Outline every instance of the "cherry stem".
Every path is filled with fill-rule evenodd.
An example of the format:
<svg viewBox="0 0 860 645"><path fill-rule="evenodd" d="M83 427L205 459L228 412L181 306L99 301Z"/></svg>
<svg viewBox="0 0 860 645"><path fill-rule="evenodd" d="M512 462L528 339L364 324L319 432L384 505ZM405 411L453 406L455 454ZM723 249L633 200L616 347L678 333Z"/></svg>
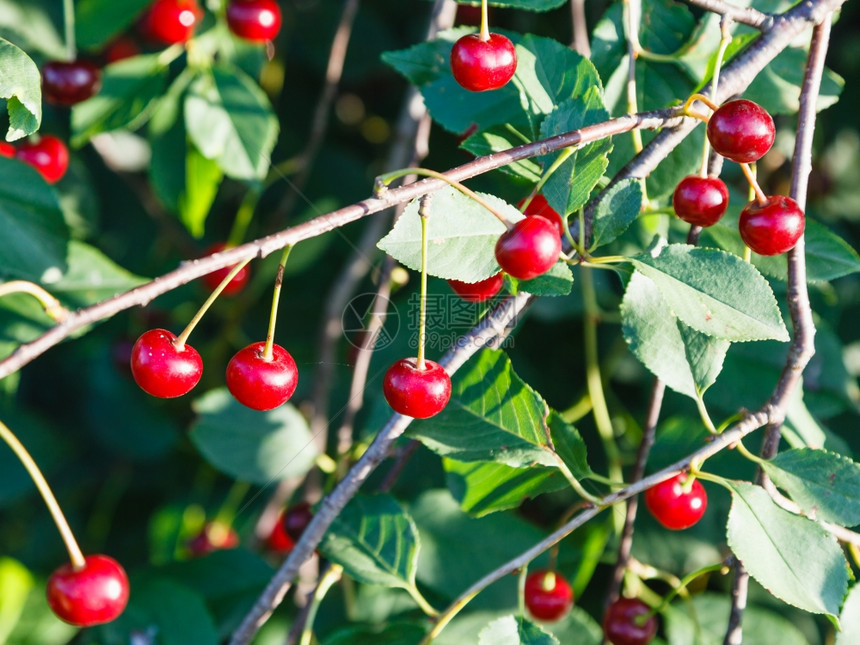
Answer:
<svg viewBox="0 0 860 645"><path fill-rule="evenodd" d="M40 302L46 313L53 321L60 323L71 313L56 298L40 286L32 282L20 280L0 284L0 297L14 293L26 293L33 296Z"/></svg>
<svg viewBox="0 0 860 645"><path fill-rule="evenodd" d="M740 166L752 190L754 191L756 200L760 205L764 205L767 201L767 197L762 190L757 181L756 176L748 163L741 163Z"/></svg>
<svg viewBox="0 0 860 645"><path fill-rule="evenodd" d="M490 38L488 15L488 0L481 0L481 16L480 39L485 42L489 40Z"/></svg>
<svg viewBox="0 0 860 645"><path fill-rule="evenodd" d="M0 437L11 448L27 471L36 486L46 505L57 527L64 542L72 564L75 570L82 570L85 565L85 559L69 525L63 513L44 476L33 458L15 435L4 423L0 422Z"/></svg>
<svg viewBox="0 0 860 645"><path fill-rule="evenodd" d="M176 339L173 344L177 351L182 351L191 333L202 318L224 289L241 270L250 262L250 258L241 261L233 267L221 282L213 291L189 322L185 328Z"/></svg>
<svg viewBox="0 0 860 645"><path fill-rule="evenodd" d="M260 188L254 188L247 193L243 199L238 209L229 234L227 240L227 247L235 247L242 243L248 228L252 220L258 202L260 197Z"/></svg>
<svg viewBox="0 0 860 645"><path fill-rule="evenodd" d="M75 31L75 23L74 0L63 0L63 8L64 30L66 53L68 61L73 61L77 58L77 53Z"/></svg>
<svg viewBox="0 0 860 645"><path fill-rule="evenodd" d="M271 361L273 357L272 346L273 348L278 306L283 281L283 277L286 263L292 249L292 245L287 245L283 250L274 285L272 303L268 328L263 354L261 358L265 361Z"/></svg>
<svg viewBox="0 0 860 645"><path fill-rule="evenodd" d="M723 570L726 566L725 562L719 562L719 563L708 565L689 573L679 581L677 585L663 598L658 606L651 609L648 613L636 617L643 621L639 625L644 625L650 617L663 612L677 595L684 593L689 585L697 578L707 573Z"/></svg>
<svg viewBox="0 0 860 645"><path fill-rule="evenodd" d="M378 184L384 187L396 179L413 174L421 176L431 177L443 181L453 187L466 196L478 203L490 212L510 230L513 225L506 217L475 192L466 187L461 183L451 179L443 173L423 168L406 168L382 175L377 178Z"/></svg>
<svg viewBox="0 0 860 645"><path fill-rule="evenodd" d="M343 572L343 568L337 564L331 564L328 569L320 578L309 602L308 612L298 645L311 645L313 636L313 627L318 609L323 599L329 590L337 581L341 579Z"/></svg>
<svg viewBox="0 0 860 645"><path fill-rule="evenodd" d="M416 365L418 370L425 370L426 315L427 275L428 223L432 198L429 194L421 198L419 210L419 215L421 227L421 271L418 334L419 332Z"/></svg>
<svg viewBox="0 0 860 645"><path fill-rule="evenodd" d="M709 121L709 117L692 107L696 100L703 102L710 108L715 111L719 107L707 97L701 94L696 93L691 95L684 104L682 111L685 115L699 119L706 123Z"/></svg>
<svg viewBox="0 0 860 645"><path fill-rule="evenodd" d="M732 22L731 18L724 15L720 22L721 38L715 60L710 92L713 96L717 96L722 64L726 50L732 39L729 29ZM708 176L708 166L710 151L710 143L708 137L705 135L703 147L703 155L700 176L704 178Z"/></svg>

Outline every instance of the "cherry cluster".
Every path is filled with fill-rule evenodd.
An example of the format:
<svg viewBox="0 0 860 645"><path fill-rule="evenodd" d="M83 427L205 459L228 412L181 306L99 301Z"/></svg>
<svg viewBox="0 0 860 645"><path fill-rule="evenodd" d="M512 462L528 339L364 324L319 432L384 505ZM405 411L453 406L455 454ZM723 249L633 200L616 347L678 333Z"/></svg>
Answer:
<svg viewBox="0 0 860 645"><path fill-rule="evenodd" d="M203 18L203 11L196 0L156 0L150 6L138 22L138 29L147 40L168 45L187 42L193 36L196 28ZM276 0L231 0L227 5L225 17L230 31L239 38L254 42L265 42L273 40L280 31L282 19L280 8Z"/></svg>
<svg viewBox="0 0 860 645"><path fill-rule="evenodd" d="M805 224L805 213L793 199L780 195L767 196L763 194L746 166L760 159L772 146L775 136L774 122L769 113L756 103L745 99L736 99L718 106L707 121L707 138L714 150L724 157L743 164L744 171L757 195L756 199L748 203L741 212L738 223L741 238L752 251L765 256L777 255L786 252L795 246L803 233ZM678 217L691 224L704 227L711 226L721 219L728 205L728 190L721 178L710 176L687 176L678 183L673 195L673 206Z"/></svg>

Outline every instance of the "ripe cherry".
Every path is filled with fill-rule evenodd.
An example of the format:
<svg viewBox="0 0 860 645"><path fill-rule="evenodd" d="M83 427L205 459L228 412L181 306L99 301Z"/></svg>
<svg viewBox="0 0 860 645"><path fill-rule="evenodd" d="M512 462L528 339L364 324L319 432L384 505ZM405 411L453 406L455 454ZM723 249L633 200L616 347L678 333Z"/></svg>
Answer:
<svg viewBox="0 0 860 645"><path fill-rule="evenodd" d="M683 178L677 185L673 195L673 205L675 212L680 219L693 225L705 227L711 226L721 219L727 208L729 197L728 190L724 182L717 177L703 177L693 175Z"/></svg>
<svg viewBox="0 0 860 645"><path fill-rule="evenodd" d="M227 284L221 293L223 296L232 296L241 292L247 284L250 278L250 268L246 265L236 273L236 274ZM211 291L215 289L227 276L235 265L225 267L204 275L202 279L207 288ZM224 250L229 247L224 243L219 243L209 247L205 250L204 255L210 255Z"/></svg>
<svg viewBox="0 0 860 645"><path fill-rule="evenodd" d="M704 514L707 507L707 496L704 488L698 479L688 480L690 476L685 473L681 473L652 487L645 492L645 502L647 507L658 522L668 529L677 530L689 528L698 522Z"/></svg>
<svg viewBox="0 0 860 645"><path fill-rule="evenodd" d="M285 403L292 395L297 387L298 375L296 363L287 350L276 344L272 344L272 358L264 358L265 342L261 341L247 346L235 354L228 364L226 372L226 385L237 401L250 408L261 411L271 410Z"/></svg>
<svg viewBox="0 0 860 645"><path fill-rule="evenodd" d="M752 200L741 212L738 223L740 235L746 245L753 251L761 255L769 256L783 253L794 247L805 230L805 216L803 211L793 199L779 195L767 197L764 204Z"/></svg>
<svg viewBox="0 0 860 645"><path fill-rule="evenodd" d="M228 25L231 32L241 38L256 42L265 42L274 39L277 35L281 26L281 10L276 0L233 0L227 5L226 16Z"/></svg>
<svg viewBox="0 0 860 645"><path fill-rule="evenodd" d="M418 369L417 358L405 358L396 362L388 369L383 382L383 391L385 398L394 411L403 415L422 419L431 417L439 413L447 405L451 392L451 383L449 375L442 366L433 361L425 360L424 369Z"/></svg>
<svg viewBox="0 0 860 645"><path fill-rule="evenodd" d="M269 534L265 537L264 544L265 548L272 553L283 554L289 553L293 549L295 545L293 540L286 531L285 525L286 511L282 511Z"/></svg>
<svg viewBox="0 0 860 645"><path fill-rule="evenodd" d="M308 502L300 502L290 507L284 512L282 524L284 530L287 536L294 542L298 542L314 516L311 506Z"/></svg>
<svg viewBox="0 0 860 645"><path fill-rule="evenodd" d="M485 301L495 296L500 290L504 281L503 274L500 272L490 277L477 282L471 283L454 280L448 280L448 284L457 295L464 300L477 303Z"/></svg>
<svg viewBox="0 0 860 645"><path fill-rule="evenodd" d="M542 216L530 216L516 222L511 229L502 234L495 246L496 260L504 271L517 279L526 280L534 278L548 271L558 259L562 249L557 225Z"/></svg>
<svg viewBox="0 0 860 645"><path fill-rule="evenodd" d="M10 158L14 157L16 151L15 146L11 144L4 141L0 141L0 156Z"/></svg>
<svg viewBox="0 0 860 645"><path fill-rule="evenodd" d="M707 136L713 148L723 156L741 163L752 163L761 158L772 146L775 136L775 128L773 120L769 113L756 103L742 98L724 103L711 116L707 125Z"/></svg>
<svg viewBox="0 0 860 645"><path fill-rule="evenodd" d="M130 362L133 378L142 389L151 395L162 398L172 398L180 396L191 390L200 380L203 368L199 353L187 343L178 348L176 344L177 337L169 331L162 329L152 329L139 336L133 347Z"/></svg>
<svg viewBox="0 0 860 645"><path fill-rule="evenodd" d="M569 584L559 572L547 570L539 570L530 574L525 581L524 592L525 605L531 615L535 618L542 621L556 621L564 617L570 610L574 601L573 592Z"/></svg>
<svg viewBox="0 0 860 645"><path fill-rule="evenodd" d="M206 555L215 551L235 548L239 546L240 542L239 537L233 528L221 522L216 521L206 523L200 532L189 541L187 545L192 556L199 557Z"/></svg>
<svg viewBox="0 0 860 645"><path fill-rule="evenodd" d="M142 34L148 39L165 44L172 44L185 42L193 36L196 25L201 19L203 14L196 0L155 0L141 19L139 23L139 28Z"/></svg>
<svg viewBox="0 0 860 645"><path fill-rule="evenodd" d="M48 580L46 592L49 605L54 613L65 622L76 626L85 627L110 622L117 618L125 609L129 596L129 584L127 576L121 565L109 556L101 555L86 556L84 566L80 569L75 569L69 562L55 570Z"/></svg>
<svg viewBox="0 0 860 645"><path fill-rule="evenodd" d="M48 102L60 105L73 105L81 102L96 94L101 86L101 71L94 63L81 59L71 61L63 61L57 60L45 62L41 70L43 95Z"/></svg>
<svg viewBox="0 0 860 645"><path fill-rule="evenodd" d="M565 236L566 224L563 217L551 207L546 199L542 194L538 193L531 200L523 212L527 217L532 216L541 216L551 221L557 226L560 238ZM522 209L525 199L518 202L518 208Z"/></svg>
<svg viewBox="0 0 860 645"><path fill-rule="evenodd" d="M460 38L453 46L450 56L450 63L453 76L460 85L468 90L477 92L498 89L510 81L516 70L517 61L514 45L508 38L500 34L491 33L486 41L478 34L469 34Z"/></svg>
<svg viewBox="0 0 860 645"><path fill-rule="evenodd" d="M36 141L26 141L19 146L15 153L16 158L36 168L48 184L54 184L64 176L69 164L69 153L65 144L59 138L49 135L43 135Z"/></svg>
<svg viewBox="0 0 860 645"><path fill-rule="evenodd" d="M607 641L613 645L646 645L651 642L657 632L657 622L648 605L636 598L627 598L621 597L614 601L608 608L603 621L604 634Z"/></svg>

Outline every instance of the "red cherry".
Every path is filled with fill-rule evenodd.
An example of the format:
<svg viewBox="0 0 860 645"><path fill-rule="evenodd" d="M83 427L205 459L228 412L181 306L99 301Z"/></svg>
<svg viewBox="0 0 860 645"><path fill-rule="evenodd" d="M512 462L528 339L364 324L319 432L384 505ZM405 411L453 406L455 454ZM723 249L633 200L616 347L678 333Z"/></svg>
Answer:
<svg viewBox="0 0 860 645"><path fill-rule="evenodd" d="M192 556L199 557L206 555L215 551L235 548L239 546L240 542L239 537L233 528L218 521L206 523L200 532L190 540L187 545Z"/></svg>
<svg viewBox="0 0 860 645"><path fill-rule="evenodd" d="M383 391L385 398L394 411L403 415L422 419L431 417L439 413L447 405L451 392L451 383L449 375L442 366L433 361L425 360L424 369L418 369L416 358L405 358L396 362L388 369L383 382Z"/></svg>
<svg viewBox="0 0 860 645"><path fill-rule="evenodd" d="M15 156L16 150L15 146L11 144L4 141L0 141L0 156L4 157L11 158Z"/></svg>
<svg viewBox="0 0 860 645"><path fill-rule="evenodd" d="M614 601L608 608L603 621L604 634L607 641L613 645L646 645L651 642L657 632L657 622L648 605L636 598L627 598L621 597Z"/></svg>
<svg viewBox="0 0 860 645"><path fill-rule="evenodd" d="M81 102L96 94L101 86L101 71L94 63L81 59L71 61L61 61L57 60L46 62L41 69L43 94L48 102L61 105L73 105Z"/></svg>
<svg viewBox="0 0 860 645"><path fill-rule="evenodd" d="M713 148L721 155L740 163L749 163L757 161L771 148L775 137L775 128L773 120L769 113L756 103L742 98L722 104L711 116L707 125L707 136Z"/></svg>
<svg viewBox="0 0 860 645"><path fill-rule="evenodd" d="M757 254L766 256L782 254L794 247L804 232L805 224L804 212L794 200L788 197L777 195L768 197L763 205L756 201L748 203L741 213L738 222L740 235L746 245Z"/></svg>
<svg viewBox="0 0 860 645"><path fill-rule="evenodd" d="M228 25L232 33L241 38L256 42L265 42L274 39L281 27L281 10L276 0L233 0L227 5L226 16Z"/></svg>
<svg viewBox="0 0 860 645"><path fill-rule="evenodd" d="M269 360L263 357L266 342L260 341L247 346L235 354L228 364L226 372L226 385L237 401L250 408L261 411L271 410L285 403L295 391L298 381L297 365L291 355L282 347L276 344L272 344L272 356Z"/></svg>
<svg viewBox="0 0 860 645"><path fill-rule="evenodd" d="M548 271L558 259L561 252L561 242L556 224L541 216L530 216L516 222L511 229L502 234L495 246L496 259L503 271L520 280L532 279Z"/></svg>
<svg viewBox="0 0 860 645"><path fill-rule="evenodd" d="M542 194L538 193L531 200L523 212L527 217L536 215L541 216L555 223L559 231L559 236L564 238L566 226L564 218L556 211L551 207L546 199ZM518 208L522 209L525 199L518 202Z"/></svg>
<svg viewBox="0 0 860 645"><path fill-rule="evenodd" d="M200 380L203 368L202 361L197 351L187 344L180 348L175 345L177 337L169 331L162 329L152 329L139 336L133 347L130 362L133 378L142 389L151 395L162 398L172 398L180 396L191 390Z"/></svg>
<svg viewBox="0 0 860 645"><path fill-rule="evenodd" d="M476 303L485 301L495 296L500 290L504 281L502 272L500 272L486 279L472 283L464 282L456 280L449 280L447 281L452 290L461 298L467 301Z"/></svg>
<svg viewBox="0 0 860 645"><path fill-rule="evenodd" d="M36 168L48 184L53 184L63 177L68 167L69 161L69 153L65 144L59 138L49 135L43 135L36 141L26 141L19 146L15 153L16 158Z"/></svg>
<svg viewBox="0 0 860 645"><path fill-rule="evenodd" d="M675 212L679 218L690 224L705 227L711 226L721 219L727 208L729 197L728 190L724 182L717 177L687 176L678 183L673 195L673 205Z"/></svg>
<svg viewBox="0 0 860 645"><path fill-rule="evenodd" d="M104 53L104 59L109 63L114 63L129 58L137 56L141 53L138 44L133 40L126 36L120 36L108 45Z"/></svg>
<svg viewBox="0 0 860 645"><path fill-rule="evenodd" d="M479 34L470 34L462 37L454 44L450 56L450 62L452 73L456 81L467 90L478 92L497 89L508 83L515 73L517 61L514 45L508 38L500 34L491 33L488 40L482 40Z"/></svg>
<svg viewBox="0 0 860 645"><path fill-rule="evenodd" d="M705 513L707 506L707 494L698 479L694 479L687 490L689 474L681 473L652 487L645 492L645 498L646 506L658 522L668 529L677 530L689 528L698 522Z"/></svg>
<svg viewBox="0 0 860 645"><path fill-rule="evenodd" d="M196 25L201 20L203 13L196 0L155 0L140 20L139 27L142 34L148 39L165 44L173 44L187 41L193 36Z"/></svg>
<svg viewBox="0 0 860 645"><path fill-rule="evenodd" d="M285 512L283 516L282 526L288 537L294 542L298 542L314 516L311 506L308 502L301 502L289 508Z"/></svg>
<svg viewBox="0 0 860 645"><path fill-rule="evenodd" d="M250 269L246 264L227 284L221 293L223 296L232 296L241 292L247 284L250 278ZM212 292L223 281L235 265L221 268L203 276L202 279L207 288ZM210 255L224 250L230 248L224 243L219 243L209 247L205 250L204 255Z"/></svg>
<svg viewBox="0 0 860 645"><path fill-rule="evenodd" d="M101 555L86 556L84 566L80 569L75 569L69 562L55 570L48 580L46 592L49 605L54 613L62 620L70 624L83 627L105 623L115 620L123 611L129 598L129 584L127 576L121 565L109 556Z"/></svg>
<svg viewBox="0 0 860 645"><path fill-rule="evenodd" d="M285 523L286 511L282 511L278 519L273 526L271 531L264 541L264 546L268 551L279 554L286 554L293 550L295 543L285 530Z"/></svg>
<svg viewBox="0 0 860 645"><path fill-rule="evenodd" d="M566 615L570 610L574 601L573 592L569 584L558 571L539 570L530 574L525 581L524 592L525 605L531 615L538 620L545 621L557 621Z"/></svg>

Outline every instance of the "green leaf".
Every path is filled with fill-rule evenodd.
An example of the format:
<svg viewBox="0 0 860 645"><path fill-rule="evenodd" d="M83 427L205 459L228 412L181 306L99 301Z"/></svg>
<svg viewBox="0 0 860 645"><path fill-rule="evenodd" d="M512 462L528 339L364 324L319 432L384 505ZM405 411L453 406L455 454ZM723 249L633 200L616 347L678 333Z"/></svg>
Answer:
<svg viewBox="0 0 860 645"><path fill-rule="evenodd" d="M526 620L520 616L509 615L497 619L490 623L480 632L478 645L558 645L559 641L535 624Z"/></svg>
<svg viewBox="0 0 860 645"><path fill-rule="evenodd" d="M518 281L518 290L537 296L561 296L568 295L571 291L573 284L573 277L571 269L565 262L560 260L555 264L545 273L535 278L524 281Z"/></svg>
<svg viewBox="0 0 860 645"><path fill-rule="evenodd" d="M268 412L263 413L249 409L236 401L224 387L209 392L194 401L193 407L198 416L191 430L191 440L204 457L217 469L240 480L257 484L269 484L273 481L302 476L312 467L318 452L305 419L292 404L288 403Z"/></svg>
<svg viewBox="0 0 860 645"><path fill-rule="evenodd" d="M0 227L6 240L14 240L14 244L10 243L0 244L0 275L38 282L45 276L54 278L66 270L66 256L69 233L56 194L33 168L15 160L0 157L0 176L4 177L0 189Z"/></svg>
<svg viewBox="0 0 860 645"><path fill-rule="evenodd" d="M594 221L593 232L590 250L612 242L625 231L639 215L642 207L642 192L640 180L629 178L621 181L610 187L601 197L594 214Z"/></svg>
<svg viewBox="0 0 860 645"><path fill-rule="evenodd" d="M149 116L156 99L163 93L168 77L168 69L159 54L149 54L119 61L105 67L102 74L102 87L95 96L73 107L71 120L72 132L71 143L77 147L82 146L96 134L125 128L134 129L142 125Z"/></svg>
<svg viewBox="0 0 860 645"><path fill-rule="evenodd" d="M144 8L151 4L151 0L125 0L121 3L110 0L78 0L75 5L75 33L78 47L87 49L101 46L107 43L114 37L131 25Z"/></svg>
<svg viewBox="0 0 860 645"><path fill-rule="evenodd" d="M133 274L115 263L96 248L82 242L71 240L68 247L68 270L57 282L49 282L49 290L66 305L74 307L85 307L107 299L136 287L148 281L147 279Z"/></svg>
<svg viewBox="0 0 860 645"><path fill-rule="evenodd" d="M478 132L468 137L460 146L478 157L507 150L518 145L531 142L530 138L526 136L511 125L501 124ZM531 183L536 183L540 180L542 171L540 164L531 158L514 162L503 166L500 170L505 173L520 177Z"/></svg>
<svg viewBox="0 0 860 645"><path fill-rule="evenodd" d="M670 605L663 614L668 645L722 645L725 636L727 621L731 608L731 599L726 595L709 592L695 594L686 602ZM790 616L785 616L751 603L744 609L743 631L744 641L758 645L810 645L806 635L798 629Z"/></svg>
<svg viewBox="0 0 860 645"><path fill-rule="evenodd" d="M8 141L13 141L33 133L39 129L42 117L41 102L41 76L37 66L24 51L5 39L0 38L0 99L6 99L6 109L9 119L9 125L6 137Z"/></svg>
<svg viewBox="0 0 860 645"><path fill-rule="evenodd" d="M785 490L798 505L811 517L849 527L860 525L860 465L846 457L830 452L808 448L801 448L780 453L761 465L776 485Z"/></svg>
<svg viewBox="0 0 860 645"><path fill-rule="evenodd" d="M556 168L544 184L542 192L551 206L563 216L581 208L587 201L592 190L603 175L608 165L608 155L612 148L611 137L579 147L568 148L540 158L545 169ZM565 101L543 120L540 130L541 137L546 138L608 120L609 116L603 104L600 81L593 67L584 67L582 78L594 84L579 96Z"/></svg>
<svg viewBox="0 0 860 645"><path fill-rule="evenodd" d="M14 628L22 614L27 597L34 585L33 575L21 564L17 561L4 556L0 560L0 598L3 598L3 602L0 606L0 642L7 642L8 637Z"/></svg>
<svg viewBox="0 0 860 645"><path fill-rule="evenodd" d="M575 427L565 422L557 412L551 411L548 419L548 423L555 451L575 478L580 480L592 476L593 472L587 462L587 449L585 441Z"/></svg>
<svg viewBox="0 0 860 645"><path fill-rule="evenodd" d="M414 588L419 545L417 530L413 521L393 497L381 494L368 497L364 496L355 496L332 523L319 548L325 557L342 566L347 574L360 582L406 588Z"/></svg>
<svg viewBox="0 0 860 645"><path fill-rule="evenodd" d="M839 618L840 630L836 635L835 645L853 645L860 641L860 585L855 584L849 592L844 604Z"/></svg>
<svg viewBox="0 0 860 645"><path fill-rule="evenodd" d="M737 256L719 250L693 247L688 245L667 245L656 258L646 254L630 259L635 267L654 282L666 302L680 320L694 329L709 335L731 341L742 341L772 339L786 341L789 337L770 286L757 270Z"/></svg>
<svg viewBox="0 0 860 645"><path fill-rule="evenodd" d="M453 380L451 399L444 410L430 420L416 420L410 426L407 432L438 454L462 461L493 461L517 468L538 464L546 466L558 465L549 446L549 431L545 420L548 410L542 399L514 373L508 357L501 351L485 349L472 358L456 374Z"/></svg>
<svg viewBox="0 0 860 645"><path fill-rule="evenodd" d="M274 573L274 569L259 556L242 548L215 551L204 557L181 561L174 561L158 569L158 574L176 581L193 590L211 604L221 600L234 598L238 595L249 594L258 595L269 581Z"/></svg>
<svg viewBox="0 0 860 645"><path fill-rule="evenodd" d="M322 645L402 645L406 643L416 643L421 641L427 632L426 628L422 623L399 622L390 622L379 628L370 626L351 626L339 629L326 636L322 641Z"/></svg>
<svg viewBox="0 0 860 645"><path fill-rule="evenodd" d="M756 75L749 86L744 92L744 98L754 101L759 104L772 114L793 114L799 110L799 100L808 54L805 48L789 47L780 52L760 73ZM836 103L844 86L844 79L829 69L825 68L822 79L821 88L817 96L816 109L820 111Z"/></svg>
<svg viewBox="0 0 860 645"><path fill-rule="evenodd" d="M557 469L535 466L528 468L516 468L502 464L489 462L462 462L450 459L443 459L447 484L452 496L457 500L464 511L475 517L479 517L498 511L517 507L527 498L533 498L543 493L555 491L568 487L568 483Z"/></svg>
<svg viewBox="0 0 860 645"><path fill-rule="evenodd" d="M654 282L637 271L630 279L620 308L623 322L623 334L633 354L656 376L677 392L696 399L715 381L721 370L730 343L695 331L676 318L664 300Z"/></svg>
<svg viewBox="0 0 860 645"><path fill-rule="evenodd" d="M147 633L154 627L157 631L159 645L218 645L219 635L209 610L200 595L177 581L147 576L143 578L132 578L129 604L124 613L112 623L96 627L88 632L87 643L94 645L108 645L113 643L133 641L135 633Z"/></svg>
<svg viewBox="0 0 860 645"><path fill-rule="evenodd" d="M199 238L203 236L205 222L215 198L223 175L219 166L202 155L195 146L188 144L185 168L185 189L179 198L179 207L180 219L192 235Z"/></svg>
<svg viewBox="0 0 860 645"><path fill-rule="evenodd" d="M860 271L860 256L848 243L824 225L807 216L804 230L807 277L808 282L817 282L830 281ZM723 248L736 254L742 254L743 244L737 231L737 217L726 217L716 225L707 229L707 234ZM787 280L787 262L786 255L770 256L760 256L754 253L752 257L753 264L764 274L785 281Z"/></svg>
<svg viewBox="0 0 860 645"><path fill-rule="evenodd" d="M450 186L432 194L430 214L427 224L428 244L427 273L441 278L473 282L485 279L496 274L499 270L494 251L497 240L506 229L498 219L478 203ZM421 225L418 213L419 201L415 200L408 205L397 221L391 232L379 241L378 247L406 266L415 270L421 270ZM481 194L484 199L511 221L517 221L523 218L522 212L499 198L491 195Z"/></svg>
<svg viewBox="0 0 860 645"><path fill-rule="evenodd" d="M809 519L791 514L776 505L761 487L743 482L732 482L732 504L728 519L727 536L729 546L753 578L778 598L805 611L837 617L847 589L848 569L842 550L834 536Z"/></svg>
<svg viewBox="0 0 860 645"><path fill-rule="evenodd" d="M237 68L221 64L214 66L208 74L201 74L191 85L185 103L185 124L190 138L204 156L217 162L227 176L238 179L260 179L265 177L270 164L270 156L278 135L278 121L264 92L255 82Z"/></svg>

